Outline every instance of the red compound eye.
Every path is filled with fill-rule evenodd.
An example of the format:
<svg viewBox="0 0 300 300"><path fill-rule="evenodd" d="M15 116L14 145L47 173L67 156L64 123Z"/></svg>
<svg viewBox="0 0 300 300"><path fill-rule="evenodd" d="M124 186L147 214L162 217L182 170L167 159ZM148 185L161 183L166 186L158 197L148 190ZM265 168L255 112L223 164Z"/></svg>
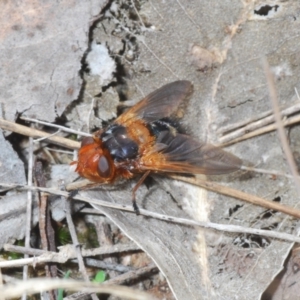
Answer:
<svg viewBox="0 0 300 300"><path fill-rule="evenodd" d="M101 177L105 178L109 178L111 174L111 170L109 162L105 156L101 156L98 162L98 172Z"/></svg>

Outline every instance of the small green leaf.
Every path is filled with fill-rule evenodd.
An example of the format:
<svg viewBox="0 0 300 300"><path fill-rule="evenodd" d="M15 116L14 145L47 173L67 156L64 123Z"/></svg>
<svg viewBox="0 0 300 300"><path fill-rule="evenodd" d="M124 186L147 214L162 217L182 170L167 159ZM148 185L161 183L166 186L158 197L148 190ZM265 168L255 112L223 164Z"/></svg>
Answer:
<svg viewBox="0 0 300 300"><path fill-rule="evenodd" d="M104 271L101 271L97 272L97 273L94 279L93 278L93 282L100 283L104 282L106 278L106 273Z"/></svg>

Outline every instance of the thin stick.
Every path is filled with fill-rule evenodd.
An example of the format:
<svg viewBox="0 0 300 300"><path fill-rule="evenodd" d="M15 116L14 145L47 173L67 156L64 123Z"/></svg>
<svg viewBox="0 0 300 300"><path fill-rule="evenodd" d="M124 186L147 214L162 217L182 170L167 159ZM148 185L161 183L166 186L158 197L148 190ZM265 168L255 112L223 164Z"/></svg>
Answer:
<svg viewBox="0 0 300 300"><path fill-rule="evenodd" d="M76 230L74 224L72 220L71 214L71 210L70 199L67 199L66 204L66 217L68 226L72 240L73 245L78 261L79 266L79 270L83 275L85 281L88 282L89 280L84 264L80 249L81 245L80 245L77 237Z"/></svg>
<svg viewBox="0 0 300 300"><path fill-rule="evenodd" d="M295 242L296 241L300 241L299 237L279 232L265 230L261 230L253 228L245 228L240 226L219 224L207 222L198 222L191 220L164 215L142 209L140 211L141 215L179 224L209 228L222 231L235 232L240 232L261 235ZM300 218L300 211L286 206L251 195L229 188L197 178L193 180L193 178L179 178L179 176L171 176L174 178L199 186L201 186L210 190L217 191L223 194L236 198L240 198L245 201L271 209L283 212L290 215ZM121 205L87 197L77 195L72 199L79 200L100 206L112 208L133 213L134 211L131 206L125 205ZM42 189L45 191L61 195L63 192L65 197L67 192L57 191L50 189ZM0 263L0 269L2 266L1 261Z"/></svg>
<svg viewBox="0 0 300 300"><path fill-rule="evenodd" d="M230 141L222 144L222 146L226 147L226 146L234 144L244 140L249 139L253 137L261 135L275 130L276 128L276 124L272 124L261 128L257 130L255 130L240 137ZM300 122L300 116L298 115L285 120L282 120L282 122L283 126L287 126L295 124Z"/></svg>
<svg viewBox="0 0 300 300"><path fill-rule="evenodd" d="M26 221L25 242L25 247L30 247L30 235L31 229L32 209L32 190L28 190L27 192L27 196L26 217ZM28 152L29 150L28 165L28 186L32 187L33 173L33 139L31 136L29 139L29 145ZM26 264L23 268L23 279L24 281L28 279L28 267ZM26 300L27 296L25 292L22 296L22 300ZM28 258L28 254L27 256L25 253L24 258Z"/></svg>
<svg viewBox="0 0 300 300"><path fill-rule="evenodd" d="M148 265L148 266L140 268L136 270L132 270L126 273L115 277L109 280L104 282L103 284L115 284L119 285L122 284L127 281L136 279L143 275L150 273L156 273L158 272L158 268L152 263Z"/></svg>
<svg viewBox="0 0 300 300"><path fill-rule="evenodd" d="M38 193L39 205L39 228L41 239L42 250L56 251L55 238L55 234L54 230L52 226L50 209L48 201L48 196L43 193ZM46 187L46 181L43 170L43 166L41 161L36 161L34 168L34 173L35 183L37 186ZM57 264L45 264L45 271L47 278L57 278ZM56 292L52 290L48 294L49 298L52 300L56 299Z"/></svg>
<svg viewBox="0 0 300 300"><path fill-rule="evenodd" d="M245 126L219 138L220 143L225 143L229 141L244 135L246 133L263 127L263 126L274 122L275 119L273 114L270 116L266 117L257 121L251 123ZM282 116L287 116L294 113L299 111L300 109L300 103L299 103L281 111Z"/></svg>
<svg viewBox="0 0 300 300"><path fill-rule="evenodd" d="M117 297L122 299L141 300L152 300L157 299L148 294L135 289L127 288L129 287L110 285L100 285L97 283L90 283L84 282L68 279L46 279L41 278L37 279L32 279L25 281L27 282L16 281L12 284L8 284L0 289L0 295L4 298L17 298L25 292L29 294L33 294L40 293L44 291L52 290L60 288L65 289L76 291L84 291L101 293L106 294L111 294Z"/></svg>
<svg viewBox="0 0 300 300"><path fill-rule="evenodd" d="M23 135L35 138L45 137L49 141L57 145L72 149L78 149L80 148L80 144L79 142L68 139L58 136L51 136L51 134L32 128L27 127L19 124L2 119L0 119L0 127L4 130L15 132Z"/></svg>
<svg viewBox="0 0 300 300"><path fill-rule="evenodd" d="M292 180L293 176L292 175L279 172L275 170L269 170L258 168L243 166L240 168L243 170L265 174L273 175L278 176L282 176L287 178L291 178ZM300 178L298 175L299 179L300 179Z"/></svg>
<svg viewBox="0 0 300 300"><path fill-rule="evenodd" d="M8 261L0 261L0 268L14 268L23 266L28 265L33 265L49 263L49 262L54 263L64 263L71 259L77 258L77 255L74 249L73 245L67 245L62 248L59 253L55 252L46 251L39 255L41 256L23 259L19 259ZM107 249L109 248L104 246L104 247L93 249L88 249L91 251L82 250L82 254L86 257L100 255L115 253L125 252L132 251L136 251L140 250L137 245L131 245L133 246L126 245L126 249L124 246L123 249L125 251L122 251L121 247L111 247L111 249ZM5 250L8 251L8 249L18 249L16 248L21 246L15 246L7 244L3 246ZM36 249L32 252L38 252Z"/></svg>
<svg viewBox="0 0 300 300"><path fill-rule="evenodd" d="M73 152L71 151L56 149L54 149L49 147L45 147L42 149L50 152L60 153L69 155L73 155Z"/></svg>
<svg viewBox="0 0 300 300"><path fill-rule="evenodd" d="M39 256L47 252L47 251L44 250L27 247L20 246L9 244L5 244L4 247L5 251L20 253L24 254L28 256L31 255L35 256Z"/></svg>
<svg viewBox="0 0 300 300"><path fill-rule="evenodd" d="M217 230L218 231L234 233L244 233L263 236L293 242L300 241L300 237L280 232L246 227L236 225L220 224L209 222L201 222L188 219L174 217L172 216L164 215L142 209L140 214L147 217L150 217L164 221L179 224L199 227L204 228ZM93 214L102 214L96 210L95 210ZM88 212L91 213L93 212ZM1 267L1 262L0 265Z"/></svg>
<svg viewBox="0 0 300 300"><path fill-rule="evenodd" d="M133 270L136 269L128 266L126 266L116 263L113 263L101 260L96 259L86 258L85 260L85 264L90 267L93 267L99 269L104 269L109 270L120 273L125 273ZM76 263L78 263L79 262L75 259L73 260L70 261Z"/></svg>
<svg viewBox="0 0 300 300"><path fill-rule="evenodd" d="M89 282L90 281L84 263L83 258L81 254L80 245L77 236L75 227L72 219L71 212L71 199L67 198L66 205L66 218L70 234L72 239L74 250L76 252L77 260L78 260L79 270L82 274L85 281L85 282ZM99 300L99 299L95 293L91 293L91 296L93 300Z"/></svg>
<svg viewBox="0 0 300 300"><path fill-rule="evenodd" d="M92 249L88 253L83 249L81 253L83 257L97 256L99 255L107 255L119 253L130 252L134 252L141 251L139 247L133 243L129 243L131 244L114 245L110 247L106 246ZM86 258L85 261L86 265L93 267L96 267L100 269L104 269L113 270L117 272L124 273L133 270L134 268L126 266L120 264L104 262L105 261L90 258ZM5 244L4 247L5 251L20 253L28 255L36 256L40 256L44 254L53 255L57 255L56 252L47 251L39 249L30 248L8 244ZM68 258L71 262L78 263L78 260L74 259L75 255L72 258L72 252L68 252L69 256ZM96 209L89 209L92 210L94 214ZM65 256L66 251L61 250L64 254ZM17 261L18 265L19 267L19 261ZM93 255L90 255L92 251ZM15 265L10 267L16 267Z"/></svg>
<svg viewBox="0 0 300 300"><path fill-rule="evenodd" d="M252 125L248 123L252 123L265 118L271 115L272 115L274 122L274 118L271 110L258 114L255 116L245 120L239 121L233 124L229 124L218 129L217 132L219 134L223 134L223 135L227 132L232 131L238 128L250 125ZM299 111L299 106L300 104L296 104L292 106L281 111L282 116L286 116L294 113ZM300 100L300 99L297 88L295 88L295 92L298 100ZM267 124L266 122L265 125ZM224 142L226 141L221 141Z"/></svg>
<svg viewBox="0 0 300 300"><path fill-rule="evenodd" d="M235 198L252 204L271 209L284 213L293 217L300 218L300 211L291 207L287 206L271 201L266 200L257 196L245 193L241 191L209 181L203 180L198 177L197 178L180 176L178 175L169 175L169 177L181 181L190 183L194 185L200 186L209 190ZM129 206L114 204L116 203L109 203L105 201L93 199L88 197L84 197L79 195L75 195L72 199L79 200L93 204L97 204L106 207L118 209L125 211L131 212L133 211ZM70 195L66 192L57 190L57 189L48 188L34 187L22 186L17 189L24 190L30 189L43 191L52 194L68 197ZM12 188L18 187L17 185L11 184L1 183L0 186Z"/></svg>
<svg viewBox="0 0 300 300"><path fill-rule="evenodd" d="M48 220L47 219L47 210L48 202L47 195L44 194L42 195L39 194L39 229L41 240L41 245L43 250L54 250L49 248L48 247L49 243L48 242L47 229L47 225L46 224ZM43 175L43 167L41 161L37 161L35 165L35 182L37 186L45 187L46 185L45 179ZM51 277L48 273L46 277ZM25 246L28 247L28 245Z"/></svg>
<svg viewBox="0 0 300 300"><path fill-rule="evenodd" d="M95 228L99 245L104 246L104 245L108 246L112 246L114 244L113 239L112 229L111 228L107 221L107 218L101 216L98 218L93 218L94 220ZM108 257L103 257L102 262L104 263L113 264L117 264L118 260L119 259L115 256L106 256ZM107 275L111 278L112 278L118 275L120 275L115 272L110 270L108 274ZM87 260L84 261L87 263Z"/></svg>
<svg viewBox="0 0 300 300"><path fill-rule="evenodd" d="M24 253L30 255L39 256L44 255L44 257L40 259L42 263L43 262L56 262L65 263L67 260L76 258L76 254L72 245L66 245L59 248L59 253L37 249L23 247L9 244L4 244L4 251L10 251L20 253ZM141 251L139 247L135 243L130 243L118 245L108 246L102 246L97 248L89 249L82 249L81 252L82 256L87 257L102 255L107 255L119 253ZM5 267L18 267L24 265L25 260L19 258L19 260L0 262L5 264ZM31 263L35 262L36 258L31 258ZM15 261L18 264L14 264Z"/></svg>
<svg viewBox="0 0 300 300"><path fill-rule="evenodd" d="M284 127L281 120L281 114L279 108L276 90L275 87L274 79L269 67L268 63L266 59L263 60L264 69L268 85L270 97L272 104L273 109L277 128L280 140L291 172L294 178L295 183L298 191L298 195L300 195L300 181L298 178L298 173L297 169L291 150L289 146L288 140L285 133Z"/></svg>
<svg viewBox="0 0 300 300"><path fill-rule="evenodd" d="M0 269L0 289L3 288L3 284L2 271L0 267ZM0 296L0 300L5 300L5 299L1 294Z"/></svg>
<svg viewBox="0 0 300 300"><path fill-rule="evenodd" d="M69 133L87 137L92 136L91 134L84 132L71 129L64 126L59 125L50 123L49 122L41 121L37 119L30 118L22 116L21 115L20 119L27 121L36 123L48 126L49 127L57 128L61 130L62 131L67 132Z"/></svg>
<svg viewBox="0 0 300 300"><path fill-rule="evenodd" d="M170 176L170 177L178 180L190 183L194 185L199 186L212 191L225 195L256 205L269 209L275 210L300 219L300 211L291 207L283 205L279 203L267 200L254 195L248 194L238 190L228 187L209 181L203 180L198 177L197 178L193 178L175 175Z"/></svg>
<svg viewBox="0 0 300 300"><path fill-rule="evenodd" d="M34 140L35 143L43 142L45 140L53 136L54 136L58 135L61 131L60 129L55 132L51 134L47 137L42 137Z"/></svg>
<svg viewBox="0 0 300 300"><path fill-rule="evenodd" d="M273 113L271 112L273 111L269 110L250 117L251 118L241 120L236 122L237 123L232 123L221 127L217 129L217 134L224 135L228 132L235 130L242 127L246 126L250 123L255 122L266 117L270 116Z"/></svg>

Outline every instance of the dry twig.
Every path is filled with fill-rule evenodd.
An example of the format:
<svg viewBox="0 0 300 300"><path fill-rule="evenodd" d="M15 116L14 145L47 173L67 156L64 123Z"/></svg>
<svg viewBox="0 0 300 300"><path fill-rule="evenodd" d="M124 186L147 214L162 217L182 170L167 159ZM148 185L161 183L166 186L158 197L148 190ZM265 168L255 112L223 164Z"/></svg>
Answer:
<svg viewBox="0 0 300 300"><path fill-rule="evenodd" d="M277 129L275 124L268 125L275 121L274 115L269 115L273 112L269 111L263 114L267 116L263 118L255 117L255 120L251 120L251 122L245 124L240 122L230 125L230 127L220 128L219 132L222 133L225 131L232 130L237 127L239 127L238 129L223 136L219 138L219 142L224 145L233 143L239 138L243 138L243 139L251 133L257 135L265 133ZM287 116L299 111L300 111L300 104L296 104L292 106L281 111L281 116ZM300 116L298 115L282 121L285 126L291 125L300 121Z"/></svg>
<svg viewBox="0 0 300 300"><path fill-rule="evenodd" d="M28 189L27 194L27 198L26 217L26 221L25 242L25 246L28 247L30 246L30 234L31 230L32 210L32 191ZM28 186L32 186L33 172L33 139L29 137L29 146L28 153L29 151L28 164ZM27 280L28 278L28 267L26 264L23 268L23 280ZM22 299L25 300L27 296L26 294L22 294ZM28 258L28 254L27 256L25 253L24 258Z"/></svg>
<svg viewBox="0 0 300 300"><path fill-rule="evenodd" d="M52 143L61 146L72 149L77 149L81 146L79 142L68 139L58 136L51 136L53 135L36 129L27 127L16 123L5 120L0 118L0 127L4 130L15 132L29 137L38 138L43 137L45 138Z"/></svg>
<svg viewBox="0 0 300 300"><path fill-rule="evenodd" d="M131 289L127 287L111 285L100 285L97 283L83 282L67 279L45 279L42 278L38 279L30 279L24 282L20 281L15 282L12 284L8 284L0 288L0 295L4 298L15 298L19 297L25 292L28 294L34 294L46 291L60 288L63 289L75 291L84 291L97 293L110 294L119 297L123 299L142 300L154 300L155 298L147 294L147 293L136 290Z"/></svg>
<svg viewBox="0 0 300 300"><path fill-rule="evenodd" d="M248 194L244 192L225 186L210 181L204 180L198 177L187 177L176 175L172 175L171 178L182 181L190 183L194 185L202 187L209 190L247 202L256 205L269 209L275 210L300 219L300 211L294 208L287 206L271 201L262 198L254 195Z"/></svg>
<svg viewBox="0 0 300 300"><path fill-rule="evenodd" d="M71 212L71 199L68 198L66 202L66 217L69 230L72 239L74 250L76 253L77 261L78 259L79 270L82 274L85 281L85 282L89 282L89 277L86 270L81 252L80 247L81 247L78 240L75 227L72 219ZM98 298L96 294L91 292L91 296L93 300L98 300Z"/></svg>
<svg viewBox="0 0 300 300"><path fill-rule="evenodd" d="M39 227L41 239L42 249L47 250L54 251L56 250L55 239L55 233L51 223L51 216L50 209L48 201L48 196L43 193L38 193L39 201ZM46 187L46 182L43 171L43 166L41 161L36 161L34 169L34 173L35 183L37 186ZM56 264L50 263L45 265L46 276L49 278L57 278L57 268ZM53 300L57 298L56 291L51 290L49 293L49 299Z"/></svg>
<svg viewBox="0 0 300 300"><path fill-rule="evenodd" d="M222 231L233 232L240 232L259 235L295 242L300 242L300 238L296 236L279 232L265 230L261 230L253 228L247 228L239 226L231 225L218 224L207 222L199 222L192 220L174 217L160 214L142 209L140 209L140 214L145 216L154 218L169 222L192 226L198 226L204 228L209 228ZM300 211L296 209L263 199L256 196L250 195L240 191L210 182L204 180L189 178L182 178L178 176L174 176L174 178L199 186L215 191L216 190L221 193L227 195L258 205L271 209L283 212L295 217L300 218ZM135 213L131 205L122 205L82 196L77 195L72 199L83 201L95 205L117 209L128 212ZM61 196L68 197L68 193L67 192L51 189L31 187L33 188ZM13 186L5 184L5 186ZM0 268L2 266L0 262Z"/></svg>
<svg viewBox="0 0 300 300"><path fill-rule="evenodd" d="M20 119L31 122L48 126L49 127L51 127L59 129L61 131L63 131L69 133L87 137L92 136L91 134L85 132L74 130L70 128L68 128L64 126L59 125L47 122L36 119L26 117L22 116L21 115Z"/></svg>
<svg viewBox="0 0 300 300"><path fill-rule="evenodd" d="M231 145L247 139L267 133L275 130L276 128L276 124L270 124L270 125L260 128L249 133L247 133L237 138L221 144L223 145L221 146L225 147L229 145ZM282 120L283 127L284 126L288 126L300 122L300 116L298 115L285 120Z"/></svg>
<svg viewBox="0 0 300 300"><path fill-rule="evenodd" d="M300 181L298 177L299 175L297 169L288 141L286 134L285 135L284 125L282 124L281 115L277 98L277 95L273 76L269 67L268 63L266 59L263 60L264 69L268 85L271 103L272 103L273 110L280 141L284 151L290 170L292 174L298 191L298 195L300 195Z"/></svg>
<svg viewBox="0 0 300 300"><path fill-rule="evenodd" d="M60 250L57 254L57 252L44 251L44 250L28 248L9 244L4 244L4 251L12 251L29 254L30 255L35 255L39 257L36 257L7 261L0 262L0 268L7 268L18 267L30 264L35 264L49 262L53 262L64 263L70 259L78 258L72 245L67 245L59 248ZM81 256L88 257L100 255L104 255L118 253L133 251L139 251L140 249L136 244L132 243L128 244L115 245L110 247L105 247L107 246L91 249L81 249Z"/></svg>

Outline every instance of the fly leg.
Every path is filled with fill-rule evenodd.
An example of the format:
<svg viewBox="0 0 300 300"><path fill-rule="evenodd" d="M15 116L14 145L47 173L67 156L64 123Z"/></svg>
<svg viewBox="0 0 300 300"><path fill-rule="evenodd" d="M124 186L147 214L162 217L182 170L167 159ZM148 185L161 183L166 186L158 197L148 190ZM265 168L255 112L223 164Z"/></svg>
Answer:
<svg viewBox="0 0 300 300"><path fill-rule="evenodd" d="M150 174L150 170L149 170L145 172L139 180L135 186L132 191L132 200L133 208L137 215L139 215L140 214L138 204L137 206L136 199L136 192L141 185L149 174Z"/></svg>

